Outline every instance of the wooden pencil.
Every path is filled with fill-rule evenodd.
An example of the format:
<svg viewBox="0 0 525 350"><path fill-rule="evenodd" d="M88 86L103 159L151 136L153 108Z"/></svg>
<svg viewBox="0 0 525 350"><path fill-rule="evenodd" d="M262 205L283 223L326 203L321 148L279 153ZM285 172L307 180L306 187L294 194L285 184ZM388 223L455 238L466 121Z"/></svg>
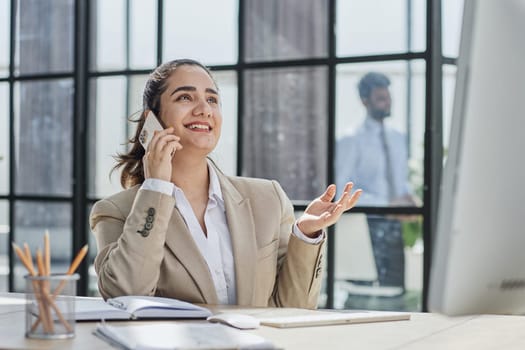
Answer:
<svg viewBox="0 0 525 350"><path fill-rule="evenodd" d="M44 262L45 274L46 276L50 275L51 271L51 266L50 245L50 241L49 232L47 229L44 234Z"/></svg>
<svg viewBox="0 0 525 350"><path fill-rule="evenodd" d="M40 287L37 281L33 280L32 283L34 294L37 301L38 306L39 310L39 317L42 318L43 327L45 332L49 332L50 326L49 328L48 322L44 315L45 315L44 305L42 293L40 293ZM26 268L31 276L36 276L36 272L33 268L32 263L30 264L28 260L20 248L13 242L12 243L13 248L16 254L19 258L22 263Z"/></svg>
<svg viewBox="0 0 525 350"><path fill-rule="evenodd" d="M44 296L49 294L49 286L45 282L47 281L41 280L40 283L40 289L42 293L42 299L44 306L44 313L43 317L48 323L49 329L51 333L54 333L54 326L52 320L47 298ZM40 249L37 249L36 254L36 258L39 275L45 277L46 275L46 270L43 259Z"/></svg>
<svg viewBox="0 0 525 350"><path fill-rule="evenodd" d="M75 272L82 261L86 255L88 250L88 246L86 243L79 251L76 256L73 260L67 272L66 273L67 275L71 275ZM54 298L61 292L65 285L66 281L64 280L60 282L60 283L56 288L53 293L53 298Z"/></svg>

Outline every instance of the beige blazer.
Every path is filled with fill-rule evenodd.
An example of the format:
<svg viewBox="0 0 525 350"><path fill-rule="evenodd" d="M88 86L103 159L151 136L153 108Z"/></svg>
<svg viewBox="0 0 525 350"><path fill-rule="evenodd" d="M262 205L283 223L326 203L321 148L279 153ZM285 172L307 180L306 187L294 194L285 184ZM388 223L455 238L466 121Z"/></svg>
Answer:
<svg viewBox="0 0 525 350"><path fill-rule="evenodd" d="M217 304L218 300L210 271L175 204L175 199L171 196L148 190L140 190L138 185L95 203L91 213L90 224L97 241L98 251L95 261L99 290L104 298L126 295L155 295L175 298L195 303ZM229 177L217 171L225 204L227 221L231 235L236 277L237 304L249 306L276 306L316 308L320 288L325 241L315 245L306 243L291 234L294 217L293 206L278 183L274 181L237 177Z"/></svg>

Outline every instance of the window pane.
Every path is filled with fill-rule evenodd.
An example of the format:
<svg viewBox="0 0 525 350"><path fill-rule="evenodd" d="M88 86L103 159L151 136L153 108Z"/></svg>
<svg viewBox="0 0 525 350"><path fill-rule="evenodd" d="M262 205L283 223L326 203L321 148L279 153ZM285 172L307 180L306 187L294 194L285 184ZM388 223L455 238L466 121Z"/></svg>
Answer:
<svg viewBox="0 0 525 350"><path fill-rule="evenodd" d="M0 200L0 292L8 292L8 286L9 264L8 258L9 236L9 212L8 201Z"/></svg>
<svg viewBox="0 0 525 350"><path fill-rule="evenodd" d="M425 13L426 9L424 0L409 0L412 6L407 6L408 0L392 0L388 1L378 0L359 1L351 0L339 0L337 4L336 14L337 52L338 56L364 55L411 51L423 51L425 47ZM408 16L413 27L409 28Z"/></svg>
<svg viewBox="0 0 525 350"><path fill-rule="evenodd" d="M49 230L50 235L51 265L51 273L57 273L59 272L64 273L68 269L71 259L72 237L71 220L72 209L70 203L35 202L27 201L17 201L15 204L15 223L14 240L19 245L27 242L35 259L36 248L42 249L43 245L43 238L45 230ZM19 292L23 291L25 286L23 277L27 272L18 259L16 259L15 266L15 291Z"/></svg>
<svg viewBox="0 0 525 350"><path fill-rule="evenodd" d="M10 40L10 0L0 0L0 76L7 76L9 68Z"/></svg>
<svg viewBox="0 0 525 350"><path fill-rule="evenodd" d="M419 60L381 63L347 64L337 66L336 117L336 162L335 167L336 183L340 192L347 181L353 181L357 187L365 190L358 203L360 206L420 205L422 190L423 160L424 151L425 75L424 62ZM391 83L387 89L374 88L370 100L374 98L374 109L382 113L386 110L390 110L391 114L384 122L385 138L381 132L381 123L372 117L366 118L367 110L361 101L358 90L358 83L368 72L381 72ZM391 109L385 106L391 97ZM380 78L376 74L371 83Z"/></svg>
<svg viewBox="0 0 525 350"><path fill-rule="evenodd" d="M150 75L133 75L128 77L128 94L129 98L128 107L128 111L126 114L134 119L136 119L142 111L143 105L143 94L145 85ZM128 122L126 125L128 138L130 138L135 135L137 123Z"/></svg>
<svg viewBox="0 0 525 350"><path fill-rule="evenodd" d="M73 43L74 29L74 0L19 0L17 14L17 47L15 60L16 62L15 71L19 74L43 73L73 71L73 58L74 48Z"/></svg>
<svg viewBox="0 0 525 350"><path fill-rule="evenodd" d="M92 27L91 37L95 39L92 43L92 47L93 53L91 57L95 58L92 62L91 69L100 70L125 69L126 65L126 8L126 0L116 0L108 1L98 0L95 2L91 2Z"/></svg>
<svg viewBox="0 0 525 350"><path fill-rule="evenodd" d="M164 0L163 60L167 61L179 58L193 58L209 64L232 64L237 62L238 10L237 1L233 0L195 0L191 1L179 0Z"/></svg>
<svg viewBox="0 0 525 350"><path fill-rule="evenodd" d="M443 55L447 57L457 57L459 53L460 37L462 22L464 0L442 0L442 35Z"/></svg>
<svg viewBox="0 0 525 350"><path fill-rule="evenodd" d="M335 264L334 307L338 309L359 309L421 311L423 265L422 218L418 216L398 218L389 216L359 214L344 214L336 225L335 238Z"/></svg>
<svg viewBox="0 0 525 350"><path fill-rule="evenodd" d="M9 118L9 88L8 83L0 83L0 154L0 194L7 194L9 190L9 125L10 127Z"/></svg>
<svg viewBox="0 0 525 350"><path fill-rule="evenodd" d="M221 99L221 105L223 121L220 140L215 150L211 153L211 157L219 166L224 173L231 175L236 175L237 157L237 80L235 71L213 72L213 74L219 86L219 91Z"/></svg>
<svg viewBox="0 0 525 350"><path fill-rule="evenodd" d="M98 252L97 247L95 236L90 232L89 222L86 222L88 234L89 232L88 240L89 248L88 253L87 260L89 264L88 273L88 296L100 296L98 289L97 280L97 276L94 267L94 260ZM87 217L89 218L93 204L89 204L87 207Z"/></svg>
<svg viewBox="0 0 525 350"><path fill-rule="evenodd" d="M90 197L98 198L103 197L121 190L120 181L120 171L114 171L110 179L109 175L112 168L115 164L114 155L126 151L124 144L127 139L127 134L126 127L127 123L126 106L126 78L122 76L115 77L107 77L96 79L91 82L91 96L97 96L90 113L89 146L89 174L88 193Z"/></svg>
<svg viewBox="0 0 525 350"><path fill-rule="evenodd" d="M443 68L443 135L444 155L445 157L449 146L450 134L451 123L453 110L454 96L456 83L456 77L457 67L452 65L444 65Z"/></svg>
<svg viewBox="0 0 525 350"><path fill-rule="evenodd" d="M415 52L420 51L422 52L426 50L426 0L409 0L406 2L410 3L411 33L410 43L407 46L411 49L409 50Z"/></svg>
<svg viewBox="0 0 525 350"><path fill-rule="evenodd" d="M244 40L246 61L254 61L286 59L296 59L326 57L328 53L328 0L269 0L263 1L249 0L244 2L245 27Z"/></svg>
<svg viewBox="0 0 525 350"><path fill-rule="evenodd" d="M243 151L243 168L242 175L278 180L291 199L296 200L309 200L320 195L324 189L327 182L326 163L322 160L326 158L327 150L327 124L326 120L327 106L327 67L306 67L302 68L267 69L248 70L245 74L245 79L242 147Z"/></svg>
<svg viewBox="0 0 525 350"><path fill-rule="evenodd" d="M69 79L60 80L26 81L15 83L15 144L17 148L15 192L18 194L72 195L72 156L73 152L72 139L73 104L73 81Z"/></svg>
<svg viewBox="0 0 525 350"><path fill-rule="evenodd" d="M147 68L155 66L156 62L156 52L157 48L156 31L157 22L156 18L157 12L157 1L145 0L130 0L130 67L134 69L143 68Z"/></svg>

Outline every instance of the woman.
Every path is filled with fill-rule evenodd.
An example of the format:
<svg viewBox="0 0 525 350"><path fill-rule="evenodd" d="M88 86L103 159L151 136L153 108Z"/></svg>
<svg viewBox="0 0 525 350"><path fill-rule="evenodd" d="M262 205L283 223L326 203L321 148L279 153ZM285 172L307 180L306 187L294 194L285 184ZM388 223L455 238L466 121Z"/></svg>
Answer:
<svg viewBox="0 0 525 350"><path fill-rule="evenodd" d="M222 121L220 101L217 85L206 67L194 60L177 60L160 65L150 76L144 91L144 106L130 152L121 156L117 166L123 166L121 184L128 189L94 204L91 215L91 227L97 239L98 253L95 262L100 293L105 298L123 295L155 295L175 298L195 303L316 308L321 282L321 263L325 240L324 228L336 222L342 212L353 207L360 194L360 190L351 195L352 183L347 183L341 198L334 203L335 185L330 185L322 196L314 200L295 223L293 206L276 181L226 176L207 157L219 140ZM166 129L155 133L146 152L139 143L138 138L146 117L151 110Z"/></svg>

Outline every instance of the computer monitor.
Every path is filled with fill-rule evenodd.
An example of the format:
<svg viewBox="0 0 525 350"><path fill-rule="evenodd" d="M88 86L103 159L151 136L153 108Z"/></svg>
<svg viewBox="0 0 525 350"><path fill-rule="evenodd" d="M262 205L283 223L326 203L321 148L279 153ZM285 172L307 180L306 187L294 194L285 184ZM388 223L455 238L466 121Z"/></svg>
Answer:
<svg viewBox="0 0 525 350"><path fill-rule="evenodd" d="M465 4L450 141L447 160L444 169L430 277L429 310L451 315L489 313L504 314L525 314L525 0L485 1L466 0Z"/></svg>

